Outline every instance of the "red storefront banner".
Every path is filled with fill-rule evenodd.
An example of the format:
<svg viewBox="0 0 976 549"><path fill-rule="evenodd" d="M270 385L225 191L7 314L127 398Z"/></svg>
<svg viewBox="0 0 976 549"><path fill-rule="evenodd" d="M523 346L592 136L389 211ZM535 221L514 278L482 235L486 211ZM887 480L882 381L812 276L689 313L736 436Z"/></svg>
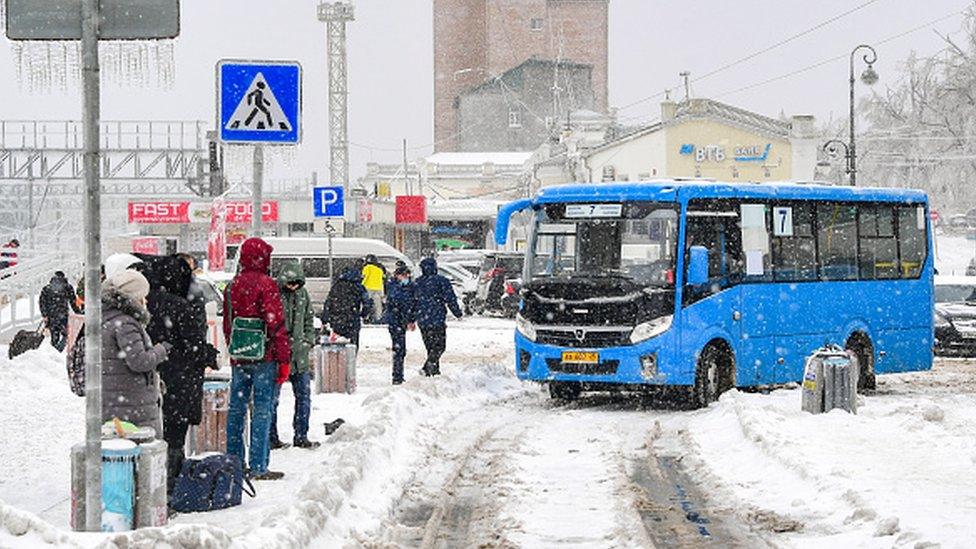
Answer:
<svg viewBox="0 0 976 549"><path fill-rule="evenodd" d="M150 224L176 224L189 222L189 212L190 202L186 201L179 202L130 202L128 205L128 217L129 223Z"/></svg>
<svg viewBox="0 0 976 549"><path fill-rule="evenodd" d="M212 271L221 271L225 268L226 260L226 248L225 203L222 197L216 197L211 206L211 214L210 225L208 235L208 268Z"/></svg>
<svg viewBox="0 0 976 549"><path fill-rule="evenodd" d="M200 203L192 204L188 201L176 201L168 202L154 201L152 202L129 202L128 207L128 217L129 223L147 224L181 224L211 221L210 216L199 217L190 215L191 209L195 212L199 210ZM226 201L226 211L225 222L233 224L247 224L251 222L252 205L250 201ZM275 201L265 201L262 206L262 222L273 223L279 222L279 203Z"/></svg>
<svg viewBox="0 0 976 549"><path fill-rule="evenodd" d="M232 201L226 203L226 223L237 224L246 223L250 223L252 219L252 203L249 201ZM279 205L277 201L265 201L262 205L262 222L271 223L279 221Z"/></svg>
<svg viewBox="0 0 976 549"><path fill-rule="evenodd" d="M397 196L396 201L395 222L398 224L426 224L427 220L426 197L422 195L408 195L406 196Z"/></svg>
<svg viewBox="0 0 976 549"><path fill-rule="evenodd" d="M159 255L160 251L160 239L156 237L141 237L139 238L133 238L131 242L132 248L132 253L138 253L152 255Z"/></svg>

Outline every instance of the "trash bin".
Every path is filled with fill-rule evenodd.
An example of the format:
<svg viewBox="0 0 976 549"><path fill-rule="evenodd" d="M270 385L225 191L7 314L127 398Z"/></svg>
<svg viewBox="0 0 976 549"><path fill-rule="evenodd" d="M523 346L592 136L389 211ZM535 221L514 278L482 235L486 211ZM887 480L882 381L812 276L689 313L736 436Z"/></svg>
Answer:
<svg viewBox="0 0 976 549"><path fill-rule="evenodd" d="M135 523L137 528L163 526L167 525L167 443L162 440L152 440L139 444L139 453L136 469L136 512Z"/></svg>
<svg viewBox="0 0 976 549"><path fill-rule="evenodd" d="M102 532L118 532L132 530L135 524L135 476L136 464L139 454L139 446L134 442L123 439L110 439L102 442Z"/></svg>
<svg viewBox="0 0 976 549"><path fill-rule="evenodd" d="M326 342L316 347L313 352L314 382L315 393L342 393L353 394L356 389L356 355L357 347L353 344L341 342Z"/></svg>
<svg viewBox="0 0 976 549"><path fill-rule="evenodd" d="M856 413L856 399L858 372L857 358L852 353L837 346L826 346L815 351L806 361L802 384L801 409L814 414L826 412L836 408L842 409L851 413Z"/></svg>

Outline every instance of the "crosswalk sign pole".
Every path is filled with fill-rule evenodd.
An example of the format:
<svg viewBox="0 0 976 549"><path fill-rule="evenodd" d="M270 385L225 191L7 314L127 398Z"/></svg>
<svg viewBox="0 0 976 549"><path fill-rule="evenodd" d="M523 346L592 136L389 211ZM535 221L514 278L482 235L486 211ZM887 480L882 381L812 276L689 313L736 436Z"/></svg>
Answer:
<svg viewBox="0 0 976 549"><path fill-rule="evenodd" d="M264 164L263 145L257 143L254 147L253 166L253 174L252 211L252 237L258 237L262 236L262 220Z"/></svg>

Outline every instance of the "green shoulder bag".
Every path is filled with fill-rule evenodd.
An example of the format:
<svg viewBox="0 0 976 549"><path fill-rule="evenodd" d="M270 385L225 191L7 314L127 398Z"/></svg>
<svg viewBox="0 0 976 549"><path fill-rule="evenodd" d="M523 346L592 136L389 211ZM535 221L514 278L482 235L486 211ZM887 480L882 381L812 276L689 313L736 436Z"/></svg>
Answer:
<svg viewBox="0 0 976 549"><path fill-rule="evenodd" d="M228 285L226 311L231 317L231 332L228 344L228 354L233 360L243 362L254 362L261 361L265 358L267 336L265 320L258 318L234 317L231 306L230 299L231 291Z"/></svg>

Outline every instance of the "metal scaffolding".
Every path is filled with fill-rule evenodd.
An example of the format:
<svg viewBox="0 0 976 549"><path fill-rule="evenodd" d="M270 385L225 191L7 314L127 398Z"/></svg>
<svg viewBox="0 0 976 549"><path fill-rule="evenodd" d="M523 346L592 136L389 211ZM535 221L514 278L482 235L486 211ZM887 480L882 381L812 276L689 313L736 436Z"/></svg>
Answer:
<svg viewBox="0 0 976 549"><path fill-rule="evenodd" d="M351 3L343 1L321 3L318 7L318 19L327 24L327 67L329 79L329 118L330 140L330 179L333 184L341 184L347 192L349 188L349 165L347 119L347 97L348 93L347 80L346 23L354 20L354 10Z"/></svg>

